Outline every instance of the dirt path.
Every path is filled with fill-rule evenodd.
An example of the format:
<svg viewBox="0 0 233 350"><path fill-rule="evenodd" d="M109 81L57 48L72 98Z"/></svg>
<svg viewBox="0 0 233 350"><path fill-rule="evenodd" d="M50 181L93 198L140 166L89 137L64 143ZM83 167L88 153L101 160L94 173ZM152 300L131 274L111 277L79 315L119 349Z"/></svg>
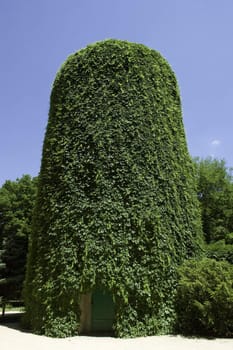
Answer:
<svg viewBox="0 0 233 350"><path fill-rule="evenodd" d="M0 349L3 350L78 350L174 350L172 349L181 350L233 350L233 339L217 339L213 340L201 339L190 339L177 336L156 336L132 339L119 339L108 337L88 337L82 336L63 339L51 338L45 337L23 332L17 329L11 328L14 326L0 325Z"/></svg>

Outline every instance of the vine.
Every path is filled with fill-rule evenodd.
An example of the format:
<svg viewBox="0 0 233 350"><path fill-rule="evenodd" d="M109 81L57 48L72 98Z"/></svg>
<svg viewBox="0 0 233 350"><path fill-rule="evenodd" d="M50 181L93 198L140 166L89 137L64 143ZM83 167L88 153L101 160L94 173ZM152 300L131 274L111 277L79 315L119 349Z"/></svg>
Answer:
<svg viewBox="0 0 233 350"><path fill-rule="evenodd" d="M187 148L183 126L179 91L175 76L165 59L157 52L139 44L116 40L106 40L89 46L68 57L58 73L52 89L48 124L44 142L37 203L34 218L34 228L30 247L25 292L27 320L35 331L53 336L65 336L77 334L80 316L78 301L82 293L90 292L98 286L111 291L116 305L116 317L114 326L116 335L123 337L167 333L172 330L174 319L173 299L176 287L176 268L184 259L195 256L200 251L201 233L200 216L196 197L193 166Z"/></svg>

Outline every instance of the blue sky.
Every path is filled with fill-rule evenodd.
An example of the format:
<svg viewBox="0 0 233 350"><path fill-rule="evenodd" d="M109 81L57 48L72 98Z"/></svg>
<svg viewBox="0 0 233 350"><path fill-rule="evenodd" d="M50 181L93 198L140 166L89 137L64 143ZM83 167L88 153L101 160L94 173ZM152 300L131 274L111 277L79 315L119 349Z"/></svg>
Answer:
<svg viewBox="0 0 233 350"><path fill-rule="evenodd" d="M8 179L14 180L24 174L37 175L40 168L42 146L48 117L49 101L52 83L57 72L67 56L91 43L108 38L113 38L142 43L160 52L169 62L176 74L181 92L184 124L190 155L203 157L212 156L226 160L228 166L233 166L233 140L232 136L233 122L232 108L233 94L233 0L227 0L21 0L0 0L0 100L1 104L0 153L0 186Z"/></svg>

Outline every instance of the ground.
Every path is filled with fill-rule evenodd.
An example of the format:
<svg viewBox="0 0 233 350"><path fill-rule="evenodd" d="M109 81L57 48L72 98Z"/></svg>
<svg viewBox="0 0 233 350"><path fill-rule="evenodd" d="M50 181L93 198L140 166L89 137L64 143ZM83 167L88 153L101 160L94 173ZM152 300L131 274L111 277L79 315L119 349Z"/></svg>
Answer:
<svg viewBox="0 0 233 350"><path fill-rule="evenodd" d="M210 340L206 339L186 338L179 336L156 336L131 339L123 339L107 337L94 337L80 336L62 339L50 338L21 331L17 324L11 324L0 325L0 346L1 350L52 350L94 350L98 349L105 350L155 350L222 350L233 350L233 339L214 339Z"/></svg>

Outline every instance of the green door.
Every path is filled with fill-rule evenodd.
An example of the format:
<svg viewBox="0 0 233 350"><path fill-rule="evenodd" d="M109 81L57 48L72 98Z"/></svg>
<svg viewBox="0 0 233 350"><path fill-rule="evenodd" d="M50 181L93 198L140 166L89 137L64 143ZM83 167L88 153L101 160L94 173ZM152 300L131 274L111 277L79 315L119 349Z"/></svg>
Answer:
<svg viewBox="0 0 233 350"><path fill-rule="evenodd" d="M91 328L92 332L112 332L113 330L112 326L113 326L114 317L115 313L114 303L112 297L112 296L109 292L105 292L98 290L97 290L93 292L92 297L92 313Z"/></svg>

